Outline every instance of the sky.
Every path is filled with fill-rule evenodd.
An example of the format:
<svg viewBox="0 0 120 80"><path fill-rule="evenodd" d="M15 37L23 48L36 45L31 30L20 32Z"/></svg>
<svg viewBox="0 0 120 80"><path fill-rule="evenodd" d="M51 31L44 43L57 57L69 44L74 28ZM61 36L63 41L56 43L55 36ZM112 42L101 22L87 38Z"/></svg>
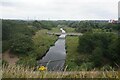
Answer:
<svg viewBox="0 0 120 80"><path fill-rule="evenodd" d="M29 19L36 20L105 20L114 19L118 19L118 1L120 1L120 0L0 0L0 7L1 9L0 14L0 18L7 19L24 19L31 20Z"/></svg>

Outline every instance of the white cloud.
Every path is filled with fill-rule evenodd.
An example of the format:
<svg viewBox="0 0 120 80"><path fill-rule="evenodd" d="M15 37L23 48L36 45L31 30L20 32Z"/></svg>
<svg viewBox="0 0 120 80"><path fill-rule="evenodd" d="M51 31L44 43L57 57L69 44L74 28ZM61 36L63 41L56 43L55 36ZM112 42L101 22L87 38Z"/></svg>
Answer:
<svg viewBox="0 0 120 80"><path fill-rule="evenodd" d="M0 16L0 17L5 18L12 18L27 19L29 16L32 19L36 18L37 19L69 19L73 20L74 19L80 20L83 19L117 19L118 15L118 7L117 9L118 1L120 0L3 0L5 1L1 1L2 5L2 16Z"/></svg>

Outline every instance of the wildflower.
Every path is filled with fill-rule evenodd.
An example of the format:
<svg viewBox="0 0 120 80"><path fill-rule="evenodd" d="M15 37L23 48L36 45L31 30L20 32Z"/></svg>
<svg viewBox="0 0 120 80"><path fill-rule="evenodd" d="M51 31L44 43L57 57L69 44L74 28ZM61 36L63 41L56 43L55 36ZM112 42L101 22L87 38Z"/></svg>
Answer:
<svg viewBox="0 0 120 80"><path fill-rule="evenodd" d="M39 69L40 71L44 71L47 70L47 67L43 66L40 66Z"/></svg>

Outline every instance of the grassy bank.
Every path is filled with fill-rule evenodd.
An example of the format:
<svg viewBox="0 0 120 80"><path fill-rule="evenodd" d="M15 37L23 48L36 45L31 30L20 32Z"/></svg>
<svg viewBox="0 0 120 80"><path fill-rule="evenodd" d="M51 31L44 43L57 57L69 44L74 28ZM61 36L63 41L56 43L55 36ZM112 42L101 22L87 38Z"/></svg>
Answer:
<svg viewBox="0 0 120 80"><path fill-rule="evenodd" d="M81 41L85 41L87 39L89 40L90 39L91 41L90 36L89 38L85 38L84 40L81 40L81 36L79 41L79 37L71 36L67 36L66 39L66 48L67 52L66 59L66 64L64 65L68 66L67 69L69 71L78 71L79 69L79 71L83 70L81 71L88 70L86 71L93 70L109 70L109 71L113 70L113 69L117 71L118 69L119 71L119 64L116 68L116 66L113 66L109 63L112 63L112 61L116 61L107 57L105 59L104 55L100 56L96 57L98 56L95 56L89 52L86 53L81 51L82 52L78 51L78 50L82 49L83 51L82 46L83 48L85 43L86 44L87 47L89 44L90 43L90 44L93 42L88 42L88 43L86 42L84 43L84 42ZM89 49L93 46L89 46L89 48L86 48L86 46L84 50L87 51L89 50L87 49ZM79 46L79 42L83 43L83 44L81 47L77 47ZM99 52L96 52L96 55L99 55ZM103 34L105 35L110 35L106 33L107 34ZM97 40L91 40L94 41L94 42ZM99 66L96 66L97 63ZM116 56L116 60L118 60L117 58ZM103 37L102 40L100 41L103 41ZM110 36L108 38L109 40ZM99 38L98 40L100 40ZM106 43L107 45L107 42ZM104 44L105 46L105 43Z"/></svg>
<svg viewBox="0 0 120 80"><path fill-rule="evenodd" d="M53 46L55 41L57 40L57 37L53 35L48 35L47 32L49 30L40 30L37 32L36 33L33 37L32 39L34 44L33 46L34 50L30 53L27 55L25 55L21 56L19 62L18 60L18 64L22 64L28 66L33 66L37 65L37 61L35 61L41 59L43 55L45 55L47 51L50 47L51 46Z"/></svg>
<svg viewBox="0 0 120 80"><path fill-rule="evenodd" d="M76 63L75 64L76 56L78 56L77 45L78 47L78 37L72 36L67 36L66 39L66 48L67 46L66 51L67 51L66 60L66 65L67 67L68 65L67 70L76 70L78 67Z"/></svg>
<svg viewBox="0 0 120 80"><path fill-rule="evenodd" d="M3 78L117 78L115 79L120 78L120 76L119 72L115 71L109 71L111 72L107 71L84 71L74 72L76 71L68 72L67 71L61 72L50 72L46 71L42 72L38 71L34 71L34 69L32 68L27 67L15 66L16 65L12 66L11 65L7 66L4 66L3 64Z"/></svg>

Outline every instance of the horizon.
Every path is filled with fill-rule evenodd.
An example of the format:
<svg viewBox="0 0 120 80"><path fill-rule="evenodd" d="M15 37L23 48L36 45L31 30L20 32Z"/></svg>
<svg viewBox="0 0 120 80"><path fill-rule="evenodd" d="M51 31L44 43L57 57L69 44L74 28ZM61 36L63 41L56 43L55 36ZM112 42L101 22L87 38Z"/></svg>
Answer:
<svg viewBox="0 0 120 80"><path fill-rule="evenodd" d="M59 20L55 19L16 19L12 18L12 19L7 18L4 18L0 20L17 20L30 21L36 21L34 20L41 21L110 21L112 19L89 19L79 20L81 19L77 20L78 19L74 20L76 19L72 20L68 19L69 20L65 19L67 20L63 19L57 19ZM118 19L113 19L116 21L118 21Z"/></svg>

